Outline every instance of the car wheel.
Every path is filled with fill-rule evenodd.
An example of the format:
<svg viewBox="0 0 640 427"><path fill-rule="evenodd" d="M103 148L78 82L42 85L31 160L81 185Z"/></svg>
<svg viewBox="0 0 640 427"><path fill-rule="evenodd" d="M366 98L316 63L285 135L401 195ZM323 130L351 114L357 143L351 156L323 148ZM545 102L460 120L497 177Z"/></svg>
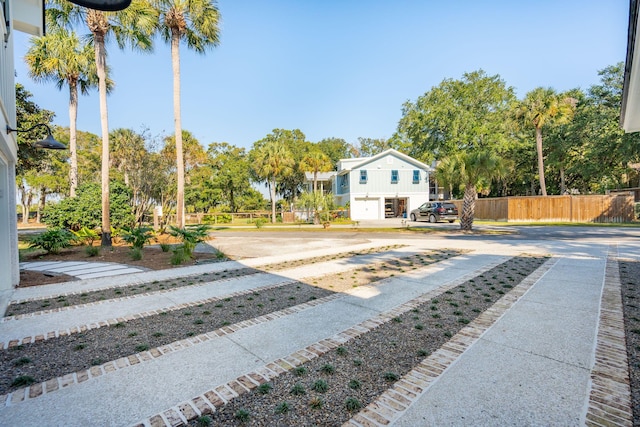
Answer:
<svg viewBox="0 0 640 427"><path fill-rule="evenodd" d="M430 214L429 218L429 222L432 223L436 223L437 221L437 219L435 215L434 214Z"/></svg>
<svg viewBox="0 0 640 427"><path fill-rule="evenodd" d="M410 216L411 221L415 221L414 222L416 221L416 217L414 213L411 213Z"/></svg>
<svg viewBox="0 0 640 427"><path fill-rule="evenodd" d="M456 220L449 220L449 223L452 223Z"/></svg>

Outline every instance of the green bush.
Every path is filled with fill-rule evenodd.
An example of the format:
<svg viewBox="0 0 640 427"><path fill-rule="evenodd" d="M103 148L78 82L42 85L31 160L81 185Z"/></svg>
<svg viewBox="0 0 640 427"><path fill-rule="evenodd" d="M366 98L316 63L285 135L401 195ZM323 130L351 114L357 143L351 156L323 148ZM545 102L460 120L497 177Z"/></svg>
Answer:
<svg viewBox="0 0 640 427"><path fill-rule="evenodd" d="M143 253L141 249L141 248L132 247L129 254L132 260L137 261L141 260L143 257Z"/></svg>
<svg viewBox="0 0 640 427"><path fill-rule="evenodd" d="M92 246L94 241L98 240L100 237L98 233L94 230L85 226L79 230L72 233L76 236L76 240L80 241L86 245Z"/></svg>
<svg viewBox="0 0 640 427"><path fill-rule="evenodd" d="M253 221L257 229L258 228L262 228L267 222L268 221L264 218L257 218Z"/></svg>
<svg viewBox="0 0 640 427"><path fill-rule="evenodd" d="M88 257L94 257L100 254L100 247L98 246L86 246L85 248L85 252Z"/></svg>
<svg viewBox="0 0 640 427"><path fill-rule="evenodd" d="M216 214L214 215L206 216L203 221L207 224L227 224L232 222L232 215L230 214Z"/></svg>
<svg viewBox="0 0 640 427"><path fill-rule="evenodd" d="M141 226L133 228L124 227L122 231L122 239L126 242L130 244L132 248L141 249L152 239L153 235L152 228Z"/></svg>
<svg viewBox="0 0 640 427"><path fill-rule="evenodd" d="M211 227L207 224L201 224L197 225L193 225L182 228L171 226L169 228L168 234L177 238L183 242L182 247L186 257L191 257L194 249L197 244L206 240Z"/></svg>
<svg viewBox="0 0 640 427"><path fill-rule="evenodd" d="M50 228L44 232L31 238L29 242L29 247L42 249L49 253L56 254L62 249L70 246L75 239L75 236L68 230L60 228Z"/></svg>
<svg viewBox="0 0 640 427"><path fill-rule="evenodd" d="M640 220L640 202L636 203L635 203L634 207L635 217L637 220Z"/></svg>
<svg viewBox="0 0 640 427"><path fill-rule="evenodd" d="M77 196L72 198L66 198L55 204L50 204L45 207L41 221L51 227L79 230L85 227L92 229L97 229L101 228L102 214L101 187L99 183L90 183L79 187ZM131 203L132 197L131 189L119 181L110 181L110 219L112 227L120 228L134 224L134 216Z"/></svg>

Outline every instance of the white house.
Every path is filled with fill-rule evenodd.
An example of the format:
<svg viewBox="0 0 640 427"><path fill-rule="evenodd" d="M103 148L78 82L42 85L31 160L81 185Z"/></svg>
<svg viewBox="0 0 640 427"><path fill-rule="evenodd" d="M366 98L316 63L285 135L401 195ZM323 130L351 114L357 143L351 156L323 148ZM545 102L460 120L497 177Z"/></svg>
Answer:
<svg viewBox="0 0 640 427"><path fill-rule="evenodd" d="M14 58L13 39L14 31L20 31L36 36L41 36L43 32L43 12L44 8L42 0L0 0L0 30L2 43L0 49L0 310L2 310L8 295L13 287L19 283L19 271L17 237L16 192L15 169L17 161L17 147L16 133L7 133L7 127L17 128L14 71Z"/></svg>
<svg viewBox="0 0 640 427"><path fill-rule="evenodd" d="M336 204L344 206L349 204L351 220L380 219L398 217L405 217L408 213L430 199L429 173L433 170L425 164L393 149L389 149L379 154L371 157L363 158L341 159L338 164L338 170L333 180L332 187L336 200Z"/></svg>
<svg viewBox="0 0 640 427"><path fill-rule="evenodd" d="M332 191L332 185L331 183L336 173L334 170L329 172L318 172L316 177L316 181L317 189L321 194L325 195ZM303 184L307 192L313 192L314 172L305 172L305 178Z"/></svg>

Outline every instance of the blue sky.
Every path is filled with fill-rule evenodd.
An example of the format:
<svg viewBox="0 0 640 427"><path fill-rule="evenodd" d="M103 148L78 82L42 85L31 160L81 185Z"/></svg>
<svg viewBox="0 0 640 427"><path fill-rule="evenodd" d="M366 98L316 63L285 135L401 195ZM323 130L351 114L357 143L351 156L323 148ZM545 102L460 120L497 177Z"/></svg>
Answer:
<svg viewBox="0 0 640 427"><path fill-rule="evenodd" d="M522 1L458 0L454 1L412 0L384 1L374 0L218 0L222 21L220 46L201 56L181 47L182 118L183 128L192 132L205 147L212 142L225 142L247 148L276 128L302 130L313 143L328 137L340 137L353 144L358 137L389 138L394 134L404 101L413 100L446 78L460 78L463 73L483 68L489 74L498 74L521 96L537 86L550 86L560 91L578 87L585 89L599 81L596 71L625 59L628 12L628 0L548 0ZM161 136L173 134L172 76L169 47L158 41L152 55L118 50L116 46L108 46L108 60L117 87L108 100L110 128L149 129L152 135ZM68 89L58 90L54 85L31 82L22 58L28 46L28 38L18 33L15 42L17 80L33 93L35 103L56 113L55 124L68 127ZM78 129L100 134L98 96L95 91L79 100Z"/></svg>

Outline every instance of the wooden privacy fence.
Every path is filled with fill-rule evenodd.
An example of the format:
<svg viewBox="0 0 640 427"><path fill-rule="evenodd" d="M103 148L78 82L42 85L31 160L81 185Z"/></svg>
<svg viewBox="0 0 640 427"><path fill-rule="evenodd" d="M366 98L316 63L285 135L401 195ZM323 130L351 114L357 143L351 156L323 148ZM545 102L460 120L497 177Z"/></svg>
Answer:
<svg viewBox="0 0 640 427"><path fill-rule="evenodd" d="M582 222L613 223L632 222L634 218L634 200L633 195L615 195L581 195L513 197L477 199L474 218L478 219L517 222L539 221L544 222ZM461 214L463 200L452 200L456 204Z"/></svg>

